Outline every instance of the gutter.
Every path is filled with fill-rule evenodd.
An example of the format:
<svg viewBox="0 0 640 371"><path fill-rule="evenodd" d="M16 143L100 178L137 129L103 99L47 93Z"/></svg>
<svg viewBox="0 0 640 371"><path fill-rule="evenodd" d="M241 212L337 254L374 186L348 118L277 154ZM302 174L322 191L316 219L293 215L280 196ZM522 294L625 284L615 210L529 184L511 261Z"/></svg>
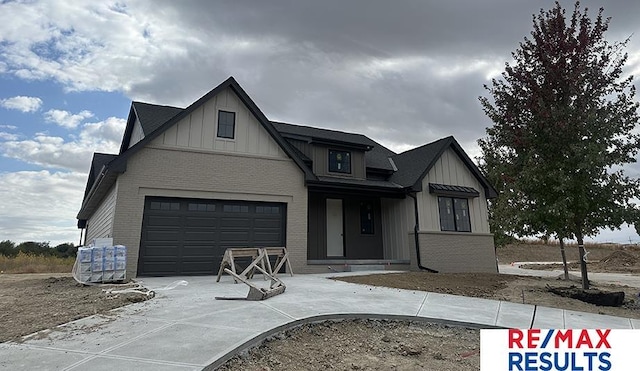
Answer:
<svg viewBox="0 0 640 371"><path fill-rule="evenodd" d="M408 193L409 197L413 198L414 202L415 218L414 235L416 251L417 264L419 269L428 271L432 273L438 273L438 271L424 266L421 263L420 251L419 238L419 220L418 203L416 195L412 193Z"/></svg>

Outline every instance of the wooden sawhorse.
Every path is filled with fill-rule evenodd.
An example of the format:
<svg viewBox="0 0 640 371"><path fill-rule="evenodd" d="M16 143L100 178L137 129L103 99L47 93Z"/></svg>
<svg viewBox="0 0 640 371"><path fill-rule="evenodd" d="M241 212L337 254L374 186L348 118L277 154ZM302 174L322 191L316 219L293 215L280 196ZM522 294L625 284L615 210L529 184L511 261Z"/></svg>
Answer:
<svg viewBox="0 0 640 371"><path fill-rule="evenodd" d="M294 276L292 270L287 249L284 247L268 247L264 248L265 252L265 258L267 261L267 268L269 273L275 277L283 266L286 264L286 267L290 276ZM276 260L272 269L269 258L271 256L276 256Z"/></svg>
<svg viewBox="0 0 640 371"><path fill-rule="evenodd" d="M236 275L242 276L246 279L251 279L256 265L260 265L263 271L267 271L271 268L266 268L264 264L264 254L261 250L261 248L227 248L222 259L216 282L219 282L221 277L224 272L225 268L229 267L232 272ZM252 263L240 273L236 272L235 258L240 258L242 257L248 257L252 259ZM253 261L260 257L260 261L253 265ZM234 278L236 284L238 280ZM268 260L266 265L269 265Z"/></svg>
<svg viewBox="0 0 640 371"><path fill-rule="evenodd" d="M285 264L291 276L293 276L292 270L287 249L284 247L275 247L257 248L227 248L221 262L216 282L219 282L226 267L235 274L248 279L252 278L256 266L262 267L261 271L266 280L268 274L275 277L280 270ZM240 273L237 272L234 260L241 257L248 257L252 259L252 263ZM273 267L270 264L269 256L275 256L276 260ZM234 276L234 280L237 281ZM259 259L259 261L254 260Z"/></svg>

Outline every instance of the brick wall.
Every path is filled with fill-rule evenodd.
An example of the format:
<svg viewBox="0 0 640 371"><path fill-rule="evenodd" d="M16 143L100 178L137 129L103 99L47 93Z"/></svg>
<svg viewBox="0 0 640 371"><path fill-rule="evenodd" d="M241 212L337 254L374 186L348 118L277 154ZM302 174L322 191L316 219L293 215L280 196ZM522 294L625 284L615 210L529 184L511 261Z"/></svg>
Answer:
<svg viewBox="0 0 640 371"><path fill-rule="evenodd" d="M307 191L304 185L304 175L291 159L266 158L240 154L225 154L206 151L181 150L157 148L144 148L129 159L126 172L118 177L117 201L113 226L114 243L127 246L128 250L127 276L136 277L145 196L155 196L220 199L231 199L251 201L285 202L287 206L286 242L294 272L305 270L307 255Z"/></svg>
<svg viewBox="0 0 640 371"><path fill-rule="evenodd" d="M468 272L476 272L497 273L497 267L493 237L493 234L438 232L420 232L419 237L421 265L445 273ZM417 268L414 238L411 238L411 261L412 271Z"/></svg>

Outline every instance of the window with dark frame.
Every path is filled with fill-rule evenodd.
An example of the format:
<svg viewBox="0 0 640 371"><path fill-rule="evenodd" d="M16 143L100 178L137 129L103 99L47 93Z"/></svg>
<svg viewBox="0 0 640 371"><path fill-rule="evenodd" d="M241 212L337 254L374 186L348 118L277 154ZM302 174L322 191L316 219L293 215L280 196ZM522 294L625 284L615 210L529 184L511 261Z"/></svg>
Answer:
<svg viewBox="0 0 640 371"><path fill-rule="evenodd" d="M228 213L248 213L249 211L249 206L247 205L240 205L226 204L224 205L223 206L223 212Z"/></svg>
<svg viewBox="0 0 640 371"><path fill-rule="evenodd" d="M368 202L360 202L360 228L361 234L366 234L370 235L374 234L374 228L373 209L372 204Z"/></svg>
<svg viewBox="0 0 640 371"><path fill-rule="evenodd" d="M444 231L471 232L470 217L469 212L468 199L464 198L442 197L438 197L438 201L440 220L441 230Z"/></svg>
<svg viewBox="0 0 640 371"><path fill-rule="evenodd" d="M180 210L180 203L178 202L163 202L155 201L150 203L150 208L151 210L172 211L176 211Z"/></svg>
<svg viewBox="0 0 640 371"><path fill-rule="evenodd" d="M220 110L218 112L218 120L217 137L221 138L230 139L234 139L235 127L235 112L232 112Z"/></svg>
<svg viewBox="0 0 640 371"><path fill-rule="evenodd" d="M351 169L350 152L347 151L329 150L329 172L344 173L349 174L351 173Z"/></svg>
<svg viewBox="0 0 640 371"><path fill-rule="evenodd" d="M188 206L188 211L207 212L214 212L216 211L215 206L215 204L201 203L189 203Z"/></svg>

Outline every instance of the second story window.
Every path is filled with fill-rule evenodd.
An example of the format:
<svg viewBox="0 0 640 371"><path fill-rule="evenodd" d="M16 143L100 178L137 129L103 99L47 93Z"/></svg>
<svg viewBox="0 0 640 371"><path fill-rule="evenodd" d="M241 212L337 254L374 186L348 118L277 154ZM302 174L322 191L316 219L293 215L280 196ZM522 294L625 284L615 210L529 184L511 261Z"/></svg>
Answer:
<svg viewBox="0 0 640 371"><path fill-rule="evenodd" d="M235 113L227 111L219 110L218 113L218 120L217 137L220 138L230 139L234 139L235 125Z"/></svg>
<svg viewBox="0 0 640 371"><path fill-rule="evenodd" d="M350 152L346 151L329 150L329 172L333 172L351 174L351 161Z"/></svg>

